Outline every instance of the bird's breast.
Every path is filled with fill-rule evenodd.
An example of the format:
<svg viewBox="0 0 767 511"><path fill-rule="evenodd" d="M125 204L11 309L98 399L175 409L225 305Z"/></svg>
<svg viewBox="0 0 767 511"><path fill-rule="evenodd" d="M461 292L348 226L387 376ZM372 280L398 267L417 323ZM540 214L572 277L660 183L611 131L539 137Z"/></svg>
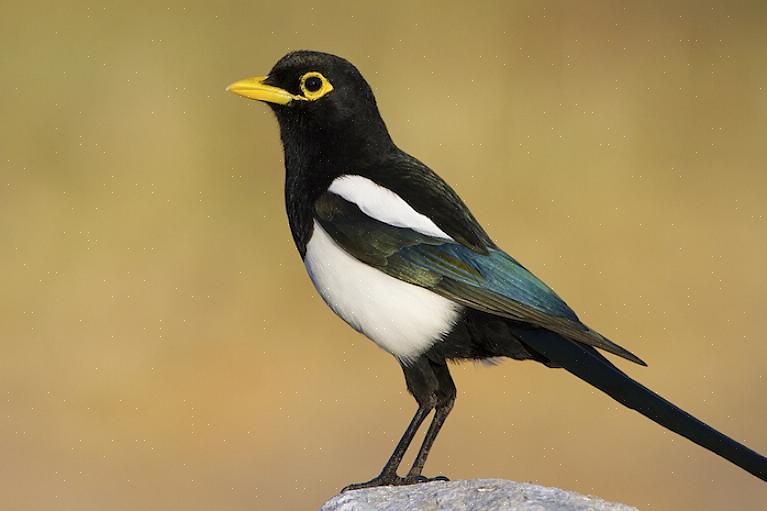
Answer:
<svg viewBox="0 0 767 511"><path fill-rule="evenodd" d="M461 306L426 289L401 281L363 263L350 255L337 245L322 227L315 221L312 235L307 245L304 262L311 280L323 299L335 313L356 330L364 334L385 350L404 362L415 359L449 332L461 314Z"/></svg>

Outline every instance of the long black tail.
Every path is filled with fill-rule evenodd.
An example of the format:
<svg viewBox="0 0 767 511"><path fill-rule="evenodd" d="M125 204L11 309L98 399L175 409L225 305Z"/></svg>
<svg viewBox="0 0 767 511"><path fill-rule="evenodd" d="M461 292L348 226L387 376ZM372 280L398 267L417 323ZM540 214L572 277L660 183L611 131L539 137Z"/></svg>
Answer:
<svg viewBox="0 0 767 511"><path fill-rule="evenodd" d="M652 420L728 460L762 480L767 481L767 458L717 431L630 378L592 348L566 339L557 334L543 330L532 330L514 330L525 344L581 379L598 388L622 404L637 411Z"/></svg>

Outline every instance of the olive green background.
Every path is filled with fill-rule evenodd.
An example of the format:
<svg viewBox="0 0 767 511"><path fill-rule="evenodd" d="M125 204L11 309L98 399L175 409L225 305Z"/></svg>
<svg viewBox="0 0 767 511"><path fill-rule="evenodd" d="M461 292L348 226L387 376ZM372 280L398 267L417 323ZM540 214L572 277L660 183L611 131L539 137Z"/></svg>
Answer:
<svg viewBox="0 0 767 511"><path fill-rule="evenodd" d="M585 321L650 362L648 369L617 362L643 383L739 440L767 453L767 301L767 64L767 5L763 2L738 3L500 2L492 3L172 2L3 3L0 30L0 504L4 510L315 509L344 485L376 475L415 409L394 360L333 316L313 290L290 238L282 198L283 172L277 126L267 107L223 92L229 82L266 71L291 48L319 49L346 56L369 78L395 141L438 171L456 188L497 241L559 292ZM470 363L454 367L459 398L425 470L458 478L497 477L555 485L651 509L756 509L767 505L767 486L734 466L624 408L561 370L509 361L492 368Z"/></svg>

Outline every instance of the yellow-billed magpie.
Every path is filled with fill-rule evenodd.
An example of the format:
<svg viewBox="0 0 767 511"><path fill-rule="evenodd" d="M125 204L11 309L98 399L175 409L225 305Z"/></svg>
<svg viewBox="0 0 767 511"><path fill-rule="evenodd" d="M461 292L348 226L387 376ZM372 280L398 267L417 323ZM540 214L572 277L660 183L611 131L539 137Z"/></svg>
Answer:
<svg viewBox="0 0 767 511"><path fill-rule="evenodd" d="M323 299L337 315L395 357L403 369L407 387L418 403L417 411L381 473L370 481L351 485L345 489L416 483L431 480L420 475L430 449L454 403L456 392L446 361L503 357L534 360L551 367L561 367L661 425L724 457L762 480L767 480L767 459L703 423L628 377L597 350L602 350L644 366L644 361L583 324L565 302L552 290L493 242L454 190L429 167L395 146L381 117L371 88L357 69L344 58L313 51L295 51L281 58L267 75L234 82L226 89L239 95L269 103L277 117L284 149L286 174L285 195L290 229L310 278ZM399 464L421 424L433 409L434 416L410 471L403 477L396 475Z"/></svg>

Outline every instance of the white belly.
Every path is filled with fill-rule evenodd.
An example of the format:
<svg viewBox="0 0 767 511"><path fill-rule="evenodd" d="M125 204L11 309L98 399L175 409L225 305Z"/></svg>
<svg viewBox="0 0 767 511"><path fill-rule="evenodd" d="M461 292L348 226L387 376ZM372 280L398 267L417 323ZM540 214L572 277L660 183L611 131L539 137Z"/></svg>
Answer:
<svg viewBox="0 0 767 511"><path fill-rule="evenodd" d="M352 327L404 362L411 361L424 352L450 330L460 314L461 306L423 288L406 283L362 263L340 248L316 221L313 234L307 246L304 262L310 277L325 302Z"/></svg>

